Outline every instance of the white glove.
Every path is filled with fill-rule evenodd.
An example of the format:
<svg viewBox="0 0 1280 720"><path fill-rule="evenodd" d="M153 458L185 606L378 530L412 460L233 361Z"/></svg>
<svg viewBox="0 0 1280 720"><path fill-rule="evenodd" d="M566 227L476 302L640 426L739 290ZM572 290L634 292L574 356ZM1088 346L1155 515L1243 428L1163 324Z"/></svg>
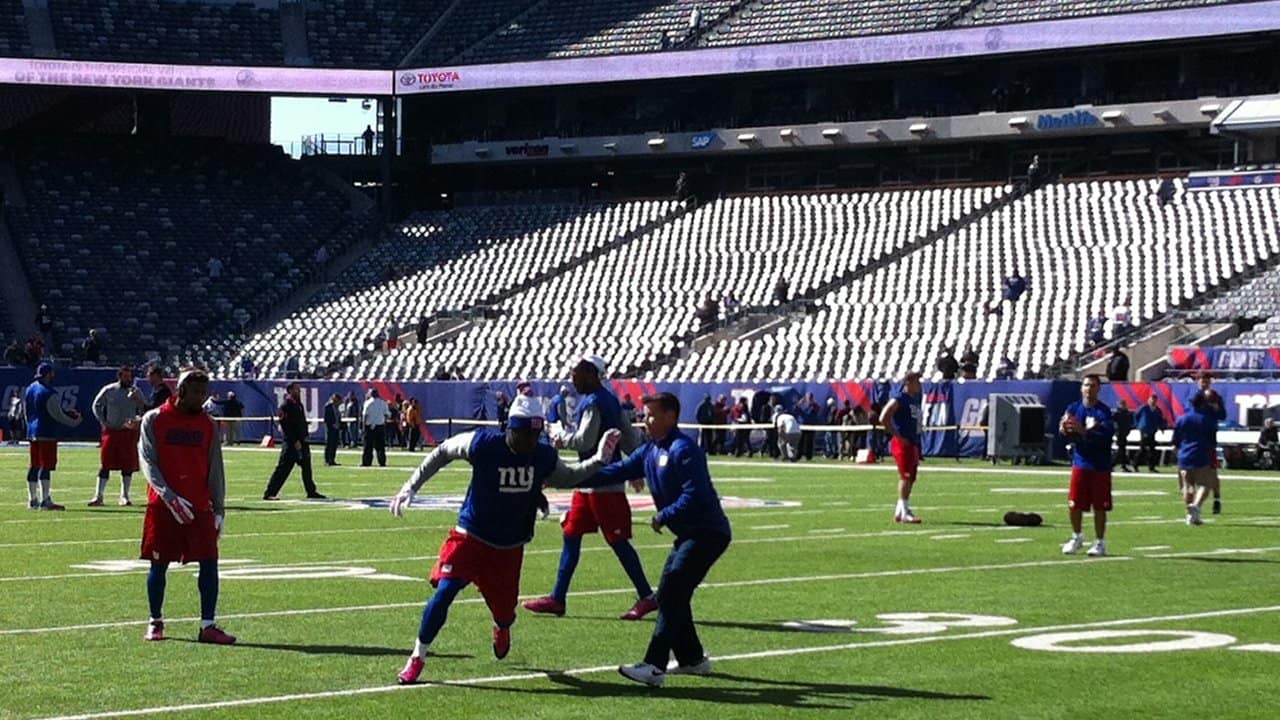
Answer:
<svg viewBox="0 0 1280 720"><path fill-rule="evenodd" d="M219 539L224 528L225 522L225 516L222 514L215 514L214 518L214 522L215 528L217 532Z"/></svg>
<svg viewBox="0 0 1280 720"><path fill-rule="evenodd" d="M404 510L410 506L415 496L415 492L411 486L406 485L392 499L390 505L390 510L394 517L402 517Z"/></svg>
<svg viewBox="0 0 1280 720"><path fill-rule="evenodd" d="M190 502L175 493L170 492L168 496L164 501L166 505L177 522L181 525L188 525L194 520L195 516Z"/></svg>
<svg viewBox="0 0 1280 720"><path fill-rule="evenodd" d="M612 428L603 433L599 442L596 454L593 459L602 463L611 463L621 437L621 431L615 428Z"/></svg>

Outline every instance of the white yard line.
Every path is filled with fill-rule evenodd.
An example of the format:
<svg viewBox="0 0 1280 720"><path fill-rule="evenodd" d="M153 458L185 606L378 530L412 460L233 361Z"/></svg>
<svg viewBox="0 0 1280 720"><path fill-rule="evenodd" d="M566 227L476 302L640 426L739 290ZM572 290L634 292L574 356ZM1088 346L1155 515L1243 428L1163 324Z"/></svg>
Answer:
<svg viewBox="0 0 1280 720"><path fill-rule="evenodd" d="M1093 629L1212 618L1246 616L1280 611L1280 605L1275 605L1101 621L996 630L884 640L831 644L718 655L712 657L716 663L900 646ZM460 686L484 685L542 679L558 675L585 675L616 671L616 665L601 665L557 671L553 673L535 672L453 680L405 686L387 684L340 690L264 696L125 710L101 711L47 718L41 720L94 720L155 714L170 714L184 712L358 696L396 692L422 691Z"/></svg>

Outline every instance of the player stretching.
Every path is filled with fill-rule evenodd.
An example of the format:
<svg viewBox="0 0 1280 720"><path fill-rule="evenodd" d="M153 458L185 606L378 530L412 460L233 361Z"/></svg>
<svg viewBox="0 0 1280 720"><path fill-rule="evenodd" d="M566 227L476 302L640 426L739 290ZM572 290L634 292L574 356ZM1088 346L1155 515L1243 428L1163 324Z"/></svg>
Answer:
<svg viewBox="0 0 1280 720"><path fill-rule="evenodd" d="M138 449L139 434L138 430L140 417L146 409L147 401L134 383L133 369L123 366L117 373L117 382L106 385L100 390L93 403L93 412L101 427L100 469L97 478L97 490L92 500L87 504L92 507L102 506L110 471L116 470L121 472L121 492L118 505L125 506L133 505L129 496L133 474L139 470Z"/></svg>
<svg viewBox="0 0 1280 720"><path fill-rule="evenodd" d="M472 466L472 477L456 525L443 544L431 574L431 584L437 589L424 610L414 650L397 679L402 685L416 682L424 667L424 656L445 622L450 606L460 591L474 581L494 619L493 650L499 660L508 654L511 641L510 627L514 623L524 545L532 540L536 511L543 486L571 487L594 476L615 453L620 434L616 429L603 432L594 458L566 466L553 447L539 442L545 421L534 400L521 396L513 401L506 431L484 429L455 436L440 444L422 463L391 501L391 512L399 518L418 490L434 475L453 460L467 460Z"/></svg>
<svg viewBox="0 0 1280 720"><path fill-rule="evenodd" d="M1063 554L1076 554L1083 546L1082 522L1084 512L1093 510L1097 540L1087 553L1091 557L1106 556L1105 534L1107 513L1112 509L1112 453L1111 449L1114 430L1110 408L1098 400L1101 383L1099 375L1091 374L1085 377L1081 385L1082 400L1069 405L1060 422L1060 431L1073 446L1073 462L1069 493L1069 511L1073 535L1062 548Z"/></svg>
<svg viewBox="0 0 1280 720"><path fill-rule="evenodd" d="M891 450L899 472L898 498L894 518L894 522L916 524L921 522L909 507L909 500L916 478L921 455L920 431L922 386L920 372L911 371L905 375L899 392L893 395L884 408L879 418L881 427L892 435Z"/></svg>
<svg viewBox="0 0 1280 720"><path fill-rule="evenodd" d="M1206 402L1206 412L1216 418L1219 423L1226 421L1227 413L1222 398L1218 392L1212 389L1212 373L1206 370L1199 375L1198 382L1199 392L1204 395ZM1213 497L1212 514L1221 514L1221 495L1220 478L1216 471L1218 467L1218 460L1215 448L1211 455L1211 467L1214 471L1212 479L1212 493Z"/></svg>
<svg viewBox="0 0 1280 720"><path fill-rule="evenodd" d="M1217 469L1212 461L1215 454L1218 423L1218 416L1211 406L1205 393L1198 392L1191 398L1192 410L1177 419L1173 436L1173 443L1177 449L1180 484L1186 508L1186 521L1188 525L1202 525L1201 508L1208 492L1216 485Z"/></svg>
<svg viewBox="0 0 1280 720"><path fill-rule="evenodd" d="M29 508L34 510L63 511L65 507L53 501L51 495L51 473L56 470L57 460L59 425L70 427L78 426L82 419L76 410L63 411L59 394L51 385L55 375L53 364L44 361L38 365L34 381L25 390L23 406L28 425L29 451L30 463L27 477Z"/></svg>
<svg viewBox="0 0 1280 720"><path fill-rule="evenodd" d="M218 543L224 522L225 479L221 448L214 422L202 408L208 396L209 379L205 371L188 369L178 379L176 395L142 417L139 450L142 468L149 485L140 558L152 562L146 583L151 616L144 639L150 641L164 640L163 605L169 563L198 561L201 619L198 643L231 644L236 640L214 624L218 593Z"/></svg>
<svg viewBox="0 0 1280 720"><path fill-rule="evenodd" d="M572 504L563 521L563 545L556 582L551 595L525 602L523 607L532 612L562 616L565 612L568 589L579 561L583 536L600 531L618 559L637 592L637 601L620 619L637 621L658 608L639 557L630 542L632 535L631 510L623 482L612 485L595 489L580 489L573 492ZM577 450L581 460L590 457L602 433L610 429L617 429L621 432L620 451L628 455L638 444L635 431L625 420L618 399L601 385L607 364L599 357L589 356L580 360L571 372L571 380L580 397L574 431L556 431L550 434L556 446Z"/></svg>

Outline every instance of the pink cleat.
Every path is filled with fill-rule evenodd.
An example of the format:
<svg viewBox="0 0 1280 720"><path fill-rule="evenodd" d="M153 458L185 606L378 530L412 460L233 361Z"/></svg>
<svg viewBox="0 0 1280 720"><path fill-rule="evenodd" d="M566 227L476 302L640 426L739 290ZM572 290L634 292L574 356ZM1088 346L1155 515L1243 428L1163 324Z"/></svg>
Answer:
<svg viewBox="0 0 1280 720"><path fill-rule="evenodd" d="M500 660L505 658L509 652L511 644L511 632L509 627L494 626L493 635L493 649L495 657Z"/></svg>
<svg viewBox="0 0 1280 720"><path fill-rule="evenodd" d="M397 677L398 684L403 685L416 684L425 666L425 662L423 658L416 656L411 656L406 663L404 667Z"/></svg>
<svg viewBox="0 0 1280 720"><path fill-rule="evenodd" d="M620 619L631 621L640 620L648 614L658 609L658 604L652 595L647 597L639 599L626 613L620 616Z"/></svg>
<svg viewBox="0 0 1280 720"><path fill-rule="evenodd" d="M201 643L228 645L236 643L236 638L226 633L220 628L215 625L211 625L202 629L198 635L197 640Z"/></svg>
<svg viewBox="0 0 1280 720"><path fill-rule="evenodd" d="M566 608L565 603L549 596L527 601L522 605L528 611L539 614L549 614L559 616L564 616Z"/></svg>
<svg viewBox="0 0 1280 720"><path fill-rule="evenodd" d="M161 641L165 639L164 634L164 622L158 620L149 622L144 637L144 641Z"/></svg>
<svg viewBox="0 0 1280 720"><path fill-rule="evenodd" d="M895 522L909 524L921 524L921 519L914 515L910 510L904 513L896 514L894 518Z"/></svg>

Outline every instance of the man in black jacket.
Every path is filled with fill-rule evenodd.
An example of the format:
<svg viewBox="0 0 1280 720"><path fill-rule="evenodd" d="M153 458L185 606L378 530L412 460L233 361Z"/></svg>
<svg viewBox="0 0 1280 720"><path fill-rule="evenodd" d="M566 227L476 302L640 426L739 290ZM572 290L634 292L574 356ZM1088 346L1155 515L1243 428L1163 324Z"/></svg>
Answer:
<svg viewBox="0 0 1280 720"><path fill-rule="evenodd" d="M165 383L164 374L161 368L157 366L151 366L148 370L147 375L148 383L151 389L151 394L147 406L147 410L152 410L160 407L168 401L172 395L170 388Z"/></svg>
<svg viewBox="0 0 1280 720"><path fill-rule="evenodd" d="M1131 465L1127 447L1128 437L1134 426L1134 415L1127 407L1126 402L1122 399L1117 401L1112 417L1115 427L1116 454L1113 464L1119 465L1126 472L1136 471L1136 462Z"/></svg>
<svg viewBox="0 0 1280 720"><path fill-rule="evenodd" d="M324 418L326 433L326 442L324 460L326 466L339 466L335 459L342 427L342 411L343 403L341 395L334 393L324 408Z"/></svg>
<svg viewBox="0 0 1280 720"><path fill-rule="evenodd" d="M271 476L263 496L263 500L279 500L278 494L295 465L301 466L302 480L308 499L327 499L318 492L312 477L312 469L309 449L309 429L305 411L301 402L301 386L297 383L290 383L286 388L286 395L279 411L279 420L284 439L281 445L281 451L277 465Z"/></svg>
<svg viewBox="0 0 1280 720"><path fill-rule="evenodd" d="M233 446L239 443L240 437L240 420L244 415L244 404L237 397L234 391L228 391L226 399L219 399L216 395L211 399L214 404L220 406L223 430L223 444Z"/></svg>
<svg viewBox="0 0 1280 720"><path fill-rule="evenodd" d="M1121 347L1118 345L1113 348L1113 353L1108 362L1107 369L1107 376L1109 381L1116 382L1127 382L1129 378L1130 366L1130 361L1127 355L1122 351Z"/></svg>

